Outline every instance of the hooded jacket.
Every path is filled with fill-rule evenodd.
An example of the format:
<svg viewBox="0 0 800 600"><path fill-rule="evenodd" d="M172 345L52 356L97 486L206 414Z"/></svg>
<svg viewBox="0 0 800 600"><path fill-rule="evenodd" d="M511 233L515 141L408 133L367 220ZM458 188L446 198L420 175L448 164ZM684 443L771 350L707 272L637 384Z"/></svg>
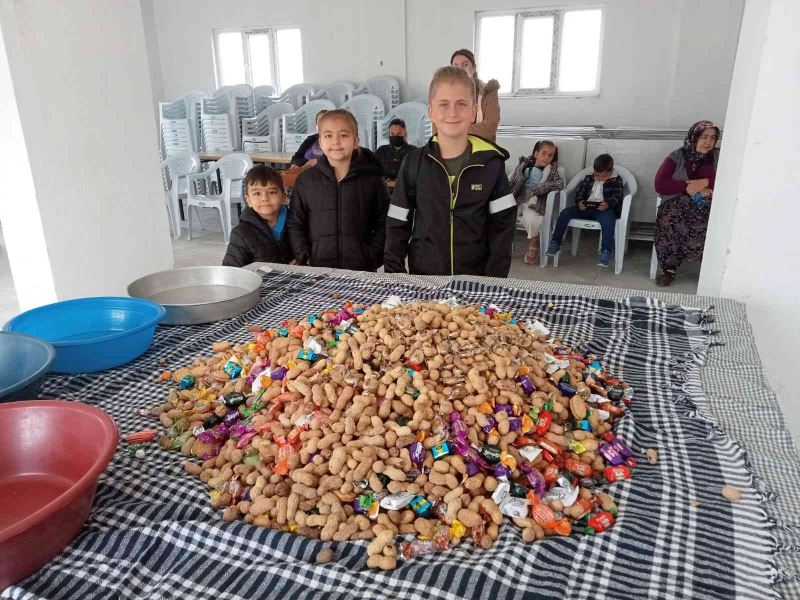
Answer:
<svg viewBox="0 0 800 600"><path fill-rule="evenodd" d="M269 224L248 206L242 212L238 225L231 231L229 243L223 261L223 266L243 267L254 262L269 262L287 264L293 259L292 253L285 229L281 241L277 240ZM289 217L287 213L287 223Z"/></svg>
<svg viewBox="0 0 800 600"><path fill-rule="evenodd" d="M295 258L303 265L370 271L375 271L382 263L386 231L385 226L389 198L382 176L382 165L372 152L365 148L358 148L353 155L348 173L341 181L337 182L334 169L323 154L314 167L298 175L291 197L291 216L288 223L289 238Z"/></svg>
<svg viewBox="0 0 800 600"><path fill-rule="evenodd" d="M405 272L405 261L408 256L409 272L415 274L444 275L467 274L506 277L510 269L517 208L504 168L504 162L509 156L507 151L480 137L468 135L472 153L460 174L454 177L452 185L440 152L437 137L433 136L426 146L412 151L406 156L400 171L387 218L387 234L384 264L386 272Z"/></svg>

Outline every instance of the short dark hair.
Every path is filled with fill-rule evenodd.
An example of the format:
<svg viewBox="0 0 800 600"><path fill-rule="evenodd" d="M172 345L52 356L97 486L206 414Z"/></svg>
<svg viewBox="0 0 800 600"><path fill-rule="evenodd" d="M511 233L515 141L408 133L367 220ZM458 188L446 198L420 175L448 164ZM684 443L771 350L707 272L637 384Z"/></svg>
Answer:
<svg viewBox="0 0 800 600"><path fill-rule="evenodd" d="M282 178L279 172L274 169L261 164L252 167L247 173L244 180L244 191L246 196L250 185L257 184L264 186L272 184L285 192Z"/></svg>
<svg viewBox="0 0 800 600"><path fill-rule="evenodd" d="M389 126L390 127L395 126L399 126L403 128L404 129L406 129L406 125L405 121L399 118L395 118L390 121Z"/></svg>
<svg viewBox="0 0 800 600"><path fill-rule="evenodd" d="M603 173L608 172L613 170L614 166L614 161L612 156L608 154L601 154L594 159L593 166L594 171L598 173Z"/></svg>

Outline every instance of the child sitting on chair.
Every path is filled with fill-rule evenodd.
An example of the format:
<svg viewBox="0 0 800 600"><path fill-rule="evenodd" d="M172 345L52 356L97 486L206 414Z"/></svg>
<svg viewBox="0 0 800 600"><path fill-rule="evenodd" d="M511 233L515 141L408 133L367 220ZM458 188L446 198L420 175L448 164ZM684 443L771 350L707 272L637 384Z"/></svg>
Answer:
<svg viewBox="0 0 800 600"><path fill-rule="evenodd" d="M536 142L531 157L520 157L519 162L511 178L512 192L520 208L522 221L529 239L529 247L523 258L523 263L531 265L538 264L540 256L540 232L546 208L546 203L549 192L563 190L564 182L558 171L558 149L552 141L541 140Z"/></svg>
<svg viewBox="0 0 800 600"><path fill-rule="evenodd" d="M622 177L614 174L614 160L609 154L601 154L595 158L593 165L593 174L587 176L578 184L575 194L575 206L565 208L559 216L553 236L547 251L547 256L555 256L559 253L562 240L571 219L597 220L600 224L602 233L601 249L598 259L598 266L607 268L614 251L614 235L616 220L621 214L624 194Z"/></svg>
<svg viewBox="0 0 800 600"><path fill-rule="evenodd" d="M243 210L238 224L231 232L229 244L223 260L223 266L242 267L254 262L266 262L296 264L287 238L286 225L289 215L283 183L281 176L276 170L262 165L257 165L249 170L244 180L245 198L248 206Z"/></svg>

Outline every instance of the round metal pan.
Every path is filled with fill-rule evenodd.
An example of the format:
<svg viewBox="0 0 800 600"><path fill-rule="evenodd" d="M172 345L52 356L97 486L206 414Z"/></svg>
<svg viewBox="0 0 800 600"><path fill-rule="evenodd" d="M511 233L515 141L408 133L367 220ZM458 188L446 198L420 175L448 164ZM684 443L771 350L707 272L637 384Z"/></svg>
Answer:
<svg viewBox="0 0 800 600"><path fill-rule="evenodd" d="M162 304L167 311L161 325L181 325L207 323L234 317L248 310L257 304L260 298L259 289L262 282L261 276L254 272L234 267L218 266L201 266L167 270L147 275L131 283L127 289L129 296L136 298L143 298Z"/></svg>

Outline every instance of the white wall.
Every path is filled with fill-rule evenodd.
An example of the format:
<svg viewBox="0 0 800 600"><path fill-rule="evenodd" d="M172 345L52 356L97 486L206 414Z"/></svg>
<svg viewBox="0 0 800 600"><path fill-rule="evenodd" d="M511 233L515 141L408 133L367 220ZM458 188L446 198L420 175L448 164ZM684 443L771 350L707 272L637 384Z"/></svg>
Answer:
<svg viewBox="0 0 800 600"><path fill-rule="evenodd" d="M405 19L403 2L364 2L357 0L339 0L325 3L312 0L277 1L243 0L223 6L217 0L153 0L165 99L173 99L189 89L212 89L216 87L214 72L212 33L213 29L284 25L299 25L302 33L304 79L311 82L324 83L336 80L348 80L359 83L370 76L385 74L405 79Z"/></svg>
<svg viewBox="0 0 800 600"><path fill-rule="evenodd" d="M357 80L383 73L397 76L403 84L403 100L409 100L425 94L433 71L447 62L454 49L473 46L475 11L587 3L581 0L412 0L385 2L342 0L338 2L240 0L220 11L219 4L208 0L153 0L165 94L169 100L189 89L215 87L212 53L211 30L223 27L300 24L303 37L305 80L318 83L341 79ZM687 128L692 122L704 118L721 122L724 118L741 14L744 0L613 0L605 3L605 32L600 95L593 98L508 98L501 101L503 124L636 126ZM492 73L481 73L482 78L490 78ZM385 66L377 66L382 57Z"/></svg>
<svg viewBox="0 0 800 600"><path fill-rule="evenodd" d="M800 45L795 26L800 20L800 4L795 0L752 0L747 3L731 90L725 142L722 152L698 293L731 297L745 302L767 375L790 419L794 418L796 436L800 440L800 393L795 380L800 344L800 249L795 218L800 177L797 165L800 160L800 112L796 109L800 95Z"/></svg>
<svg viewBox="0 0 800 600"><path fill-rule="evenodd" d="M93 295L124 295L127 283L144 274L171 267L173 263L158 157L158 134L150 107L153 100L140 4L131 2L106 3L100 0L72 0L68 3L54 0L0 0L0 19L4 56L0 56L0 106L5 108L0 151L0 176L6 187L0 213L12 271L22 310L51 300Z"/></svg>

